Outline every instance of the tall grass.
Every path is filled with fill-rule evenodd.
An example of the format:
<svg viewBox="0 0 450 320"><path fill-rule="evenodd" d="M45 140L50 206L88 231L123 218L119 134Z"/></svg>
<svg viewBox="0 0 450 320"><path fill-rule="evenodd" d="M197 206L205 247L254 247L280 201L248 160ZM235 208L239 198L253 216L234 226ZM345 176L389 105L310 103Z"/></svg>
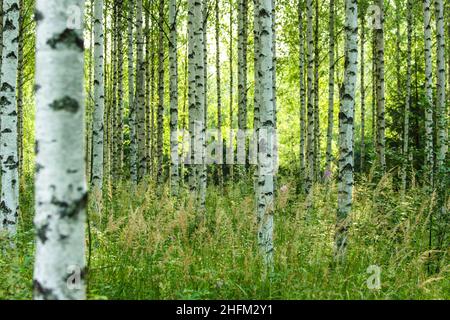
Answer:
<svg viewBox="0 0 450 320"><path fill-rule="evenodd" d="M337 194L335 185L315 186L314 209L307 211L304 197L296 194L293 181L279 181L281 191L278 195L275 222L275 261L274 272L265 278L255 239L256 234L253 190L251 181L243 182L221 189L209 187L206 216L200 219L188 194L184 194L177 199L169 198L167 189L155 193L156 185L141 185L136 191L127 183L116 186L116 195L107 194L102 214L95 212L93 204L90 211L91 253L91 266L89 276L89 298L94 299L446 299L450 298L448 251L437 253L428 249L428 225L433 199L420 189L413 189L403 198L395 191L390 177L386 176L380 183L362 182L355 188L355 203L352 215L346 263L337 266L333 264L333 247ZM17 249L4 251L0 260L0 298L31 298L31 280L34 249L32 226L32 195L25 192L22 200L25 205ZM367 273L368 266L378 266L381 270L381 289L368 289L367 280L371 274ZM430 262L439 265L438 272L430 273L427 267Z"/></svg>

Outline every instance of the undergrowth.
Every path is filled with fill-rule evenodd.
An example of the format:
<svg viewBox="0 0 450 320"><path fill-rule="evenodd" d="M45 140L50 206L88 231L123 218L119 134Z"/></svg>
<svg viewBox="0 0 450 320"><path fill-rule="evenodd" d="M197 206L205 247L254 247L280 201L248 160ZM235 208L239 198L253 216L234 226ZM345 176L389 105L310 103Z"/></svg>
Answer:
<svg viewBox="0 0 450 320"><path fill-rule="evenodd" d="M333 263L333 247L337 197L336 185L316 185L314 192L314 207L307 211L304 196L296 194L295 182L281 179L275 221L275 255L274 270L266 276L257 248L253 190L248 187L252 181L244 181L221 189L213 187L208 188L207 209L205 215L199 215L187 192L176 199L169 198L167 189L159 190L153 184L142 184L135 190L127 183L116 185L114 192L105 195L102 213L96 212L92 196L89 212L89 237L87 237L87 259L90 263L88 282L89 299L450 299L449 251L428 249L429 221L434 199L419 188L414 188L403 197L395 190L390 177L386 176L377 185L362 181L355 187L354 202L346 261L338 266ZM32 225L33 197L31 182L27 181L21 193L22 211L16 248L3 250L0 257L0 299L30 299L34 250L34 237ZM372 265L381 270L380 289L370 289L367 283ZM435 272L429 270L429 263L433 263ZM2 247L7 248L3 239Z"/></svg>

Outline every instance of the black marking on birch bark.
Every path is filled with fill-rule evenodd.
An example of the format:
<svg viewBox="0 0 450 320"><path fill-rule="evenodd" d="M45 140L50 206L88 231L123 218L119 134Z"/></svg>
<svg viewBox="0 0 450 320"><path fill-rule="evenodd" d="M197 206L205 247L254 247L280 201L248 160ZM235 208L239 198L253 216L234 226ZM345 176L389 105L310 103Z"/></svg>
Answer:
<svg viewBox="0 0 450 320"><path fill-rule="evenodd" d="M13 131L11 129L7 128L3 130L0 132L4 134L5 133L10 133Z"/></svg>
<svg viewBox="0 0 450 320"><path fill-rule="evenodd" d="M37 235L40 240L44 245L47 240L48 240L47 233L49 230L49 225L48 223L43 225L37 229Z"/></svg>
<svg viewBox="0 0 450 320"><path fill-rule="evenodd" d="M41 86L37 84L34 86L34 92L37 93L41 88Z"/></svg>
<svg viewBox="0 0 450 320"><path fill-rule="evenodd" d="M86 208L88 198L88 194L84 193L81 198L78 199L74 201L70 204L64 201L60 201L54 197L52 198L51 203L56 206L59 207L59 213L62 219L63 218L77 218L79 214L82 210Z"/></svg>
<svg viewBox="0 0 450 320"><path fill-rule="evenodd" d="M47 43L52 49L56 49L58 45L59 44L60 44L65 47L71 49L77 49L82 52L83 50L84 52L84 42L77 32L73 29L66 28L62 33L54 35L54 36L47 41Z"/></svg>
<svg viewBox="0 0 450 320"><path fill-rule="evenodd" d="M18 3L13 3L8 10L6 10L5 14L11 13L13 12L17 12L19 11L19 7Z"/></svg>
<svg viewBox="0 0 450 320"><path fill-rule="evenodd" d="M12 212L12 210L6 206L5 202L3 200L0 204L0 211L5 215L11 214Z"/></svg>
<svg viewBox="0 0 450 320"><path fill-rule="evenodd" d="M36 23L38 23L44 19L44 14L43 16L42 12L36 9L35 8L34 15L34 19Z"/></svg>
<svg viewBox="0 0 450 320"><path fill-rule="evenodd" d="M11 104L11 103L7 98L3 96L3 97L0 98L0 108L3 107L4 107Z"/></svg>
<svg viewBox="0 0 450 320"><path fill-rule="evenodd" d="M46 288L37 280L34 280L33 283L33 287L34 295L45 300L51 300L56 299L56 296L54 294L52 289Z"/></svg>
<svg viewBox="0 0 450 320"><path fill-rule="evenodd" d="M15 91L13 85L12 87L9 83L5 82L2 85L1 89L0 89L1 91L5 91L6 93L6 91L13 92Z"/></svg>
<svg viewBox="0 0 450 320"><path fill-rule="evenodd" d="M51 108L56 111L60 111L63 110L68 112L75 113L79 110L80 106L77 100L74 99L68 96L66 96L62 98L54 101L54 102L50 104L50 108Z"/></svg>
<svg viewBox="0 0 450 320"><path fill-rule="evenodd" d="M15 160L13 156L9 156L4 164L8 169L13 170L17 168L18 168L18 162L16 161Z"/></svg>
<svg viewBox="0 0 450 320"><path fill-rule="evenodd" d="M7 60L8 59L12 58L13 59L17 59L17 57L14 51L11 52L6 55Z"/></svg>
<svg viewBox="0 0 450 320"><path fill-rule="evenodd" d="M9 114L7 115L9 116L13 116L14 117L18 115L17 111L15 110Z"/></svg>
<svg viewBox="0 0 450 320"><path fill-rule="evenodd" d="M7 19L4 24L4 26L3 30L6 31L11 31L16 30L16 27L11 19Z"/></svg>

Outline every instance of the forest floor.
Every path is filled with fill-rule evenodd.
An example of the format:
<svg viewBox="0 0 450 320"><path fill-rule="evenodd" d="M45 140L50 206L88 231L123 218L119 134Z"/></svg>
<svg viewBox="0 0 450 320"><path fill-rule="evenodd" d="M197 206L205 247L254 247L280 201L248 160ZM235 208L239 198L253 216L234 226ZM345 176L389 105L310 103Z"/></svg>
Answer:
<svg viewBox="0 0 450 320"><path fill-rule="evenodd" d="M212 187L208 190L206 219L198 219L189 197L185 195L174 201L165 192L158 198L152 186L141 186L134 194L127 183L116 188L114 199L109 193L102 216L90 210L90 246L87 238L87 254L90 258L88 293L90 299L450 299L450 278L449 251L429 251L429 221L433 200L419 188L412 188L404 198L393 188L392 177L387 176L375 185L367 180L359 181L355 189L355 200L346 262L338 266L333 265L333 246L337 198L336 185L317 186L314 193L314 209L306 211L304 196L297 195L294 183L280 179L281 192L278 196L275 223L275 257L274 270L267 279L263 277L264 268L257 253L254 202L251 180L226 187L225 191ZM21 225L16 248L3 250L0 256L0 299L30 299L34 256L34 232L32 227L33 197L31 182L21 194L22 209ZM375 289L369 284L377 284L371 276L380 270L380 289ZM430 272L430 264L438 271Z"/></svg>

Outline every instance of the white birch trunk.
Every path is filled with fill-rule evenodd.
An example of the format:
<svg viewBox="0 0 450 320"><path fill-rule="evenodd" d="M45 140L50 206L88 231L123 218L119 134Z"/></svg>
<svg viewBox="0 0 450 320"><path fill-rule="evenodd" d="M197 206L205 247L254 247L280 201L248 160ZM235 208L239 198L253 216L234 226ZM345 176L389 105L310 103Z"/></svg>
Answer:
<svg viewBox="0 0 450 320"><path fill-rule="evenodd" d="M202 211L205 207L206 197L206 177L205 154L206 145L204 121L205 119L204 92L204 80L203 35L203 10L201 1L189 0L188 5L189 19L188 23L189 41L189 123L191 138L191 153L192 169L190 187L196 197L198 206Z"/></svg>
<svg viewBox="0 0 450 320"><path fill-rule="evenodd" d="M141 181L144 177L146 173L146 165L147 163L146 158L145 118L145 74L144 51L143 19L143 0L137 0L136 23L136 40L137 44L136 73L136 99L135 103L136 115L136 126L137 148L137 171L138 181Z"/></svg>
<svg viewBox="0 0 450 320"><path fill-rule="evenodd" d="M247 52L248 30L247 19L248 21L248 0L239 0L238 5L238 105L239 109L238 114L239 121L238 122L238 128L241 130L247 130Z"/></svg>
<svg viewBox="0 0 450 320"><path fill-rule="evenodd" d="M319 59L320 59L319 54L319 14L319 0L315 0L315 16L314 39L314 104L314 166L314 170L315 174L314 179L316 182L320 181L321 169L321 142L320 119L320 114L319 105L320 101L319 88L319 82L320 78L319 71L320 64Z"/></svg>
<svg viewBox="0 0 450 320"><path fill-rule="evenodd" d="M137 174L137 148L136 115L136 103L134 97L135 93L134 82L135 77L134 70L134 37L133 30L134 22L135 0L129 0L128 5L128 24L127 28L128 48L128 98L129 110L130 144L130 167L131 179L134 184L137 184L138 179Z"/></svg>
<svg viewBox="0 0 450 320"><path fill-rule="evenodd" d="M433 169L434 165L433 142L433 88L432 65L432 54L431 49L432 45L431 14L431 0L424 0L423 3L424 23L425 67L425 90L426 94L425 117L425 167L427 178L426 180L429 185L433 186Z"/></svg>
<svg viewBox="0 0 450 320"><path fill-rule="evenodd" d="M443 0L435 0L436 21L437 43L437 101L436 105L437 115L437 157L436 155L437 170L440 171L443 167L448 149L448 135L447 118L448 116L446 102L446 69L445 46L444 13L444 7Z"/></svg>
<svg viewBox="0 0 450 320"><path fill-rule="evenodd" d="M7 235L12 236L16 235L19 210L19 181L18 168L19 164L17 142L17 120L18 122L17 111L16 91L18 72L18 50L19 24L19 1L15 0L3 0L3 45L1 75L0 100L1 115L0 120L1 125L0 144L2 146L0 150L1 170L1 192L0 215L0 231L4 231Z"/></svg>
<svg viewBox="0 0 450 320"><path fill-rule="evenodd" d="M376 49L377 91L377 143L378 163L383 174L386 170L385 141L385 74L384 51L384 0L377 0L377 4L380 9L380 27L375 31L376 35Z"/></svg>
<svg viewBox="0 0 450 320"><path fill-rule="evenodd" d="M334 120L334 94L335 84L334 80L335 74L335 19L334 17L335 13L335 9L334 0L330 0L329 17L329 84L328 109L328 121L327 140L326 163L326 172L325 177L328 181L331 177L331 169L333 158L332 146L333 142Z"/></svg>
<svg viewBox="0 0 450 320"><path fill-rule="evenodd" d="M177 34L177 13L176 0L170 0L169 7L169 22L170 30L169 53L169 62L170 66L169 70L170 74L170 125L171 137L170 141L171 155L171 192L173 196L178 196L179 186L179 165L178 142L178 75Z"/></svg>
<svg viewBox="0 0 450 320"><path fill-rule="evenodd" d="M305 179L306 164L305 153L305 144L306 122L306 101L305 78L305 50L304 45L305 41L304 32L304 28L303 9L304 11L303 1L299 1L298 6L299 40L299 77L300 99L299 97L300 105L300 172L302 185L304 183Z"/></svg>
<svg viewBox="0 0 450 320"><path fill-rule="evenodd" d="M216 20L215 25L216 54L216 75L217 97L217 108L218 138L219 144L218 157L220 160L218 166L218 177L219 185L223 188L223 147L222 124L222 105L221 82L221 71L220 48L220 21L219 4L219 0L215 0L215 16Z"/></svg>
<svg viewBox="0 0 450 320"><path fill-rule="evenodd" d="M273 54L273 37L272 33L273 21L272 0L257 0L258 4L257 9L257 19L259 35L260 45L259 67L261 72L260 85L260 120L259 141L265 146L259 150L258 163L258 201L257 205L258 215L258 244L266 266L273 267L273 255L274 249L273 242L274 220L274 185L275 165L274 161L275 119L273 81L273 69L274 65Z"/></svg>
<svg viewBox="0 0 450 320"><path fill-rule="evenodd" d="M85 212L87 197L85 174L85 152L83 144L84 96L83 13L85 1L73 0L62 2L55 0L38 0L36 7L37 33L36 50L36 100L37 104L36 121L36 208L35 226L37 231L37 245L34 275L34 298L40 300L85 299L85 231ZM71 29L67 22L74 18L73 8L78 8L77 16Z"/></svg>
<svg viewBox="0 0 450 320"><path fill-rule="evenodd" d="M308 116L307 137L307 167L306 190L310 199L312 198L313 184L314 183L315 171L314 159L315 153L315 133L314 129L315 123L314 100L314 89L313 85L314 71L314 52L313 29L312 21L313 15L312 0L306 0L307 12L307 55L308 59L307 72L307 112Z"/></svg>
<svg viewBox="0 0 450 320"><path fill-rule="evenodd" d="M339 147L340 153L339 164L338 199L337 234L336 235L336 246L335 250L336 258L340 259L344 256L347 243L347 233L349 225L349 216L352 207L353 179L354 156L353 145L353 135L355 100L355 88L358 69L358 15L357 0L346 0L345 3L345 68L344 83L341 97L342 101L340 113L339 117L340 121L340 134Z"/></svg>
<svg viewBox="0 0 450 320"><path fill-rule="evenodd" d="M366 37L365 28L365 15L364 11L361 15L361 30L360 51L360 55L361 59L360 68L361 93L361 108L360 112L361 120L361 139L360 162L360 169L361 173L364 173L365 165L365 152L366 144L365 137L366 120L365 122L366 116L366 93L365 70L366 72L365 63L365 41Z"/></svg>
<svg viewBox="0 0 450 320"><path fill-rule="evenodd" d="M103 0L95 0L94 15L94 82L94 100L95 106L93 124L93 143L92 184L94 193L97 193L98 199L102 199L103 183L103 169L104 127L104 110L105 98L104 75L104 44L103 21Z"/></svg>
<svg viewBox="0 0 450 320"><path fill-rule="evenodd" d="M165 36L163 27L165 22L164 17L165 11L164 0L159 0L159 17L158 56L158 100L157 123L157 179L159 183L163 183L163 149L164 127L164 100L165 80L164 57L165 50L164 46L165 42Z"/></svg>
<svg viewBox="0 0 450 320"><path fill-rule="evenodd" d="M404 195L406 190L407 184L407 173L409 154L409 117L410 113L411 93L411 87L412 65L411 61L412 55L412 39L413 17L413 7L412 0L407 0L407 54L406 61L407 65L406 84L406 93L404 114L403 137L403 160L401 176L402 184L401 190Z"/></svg>

